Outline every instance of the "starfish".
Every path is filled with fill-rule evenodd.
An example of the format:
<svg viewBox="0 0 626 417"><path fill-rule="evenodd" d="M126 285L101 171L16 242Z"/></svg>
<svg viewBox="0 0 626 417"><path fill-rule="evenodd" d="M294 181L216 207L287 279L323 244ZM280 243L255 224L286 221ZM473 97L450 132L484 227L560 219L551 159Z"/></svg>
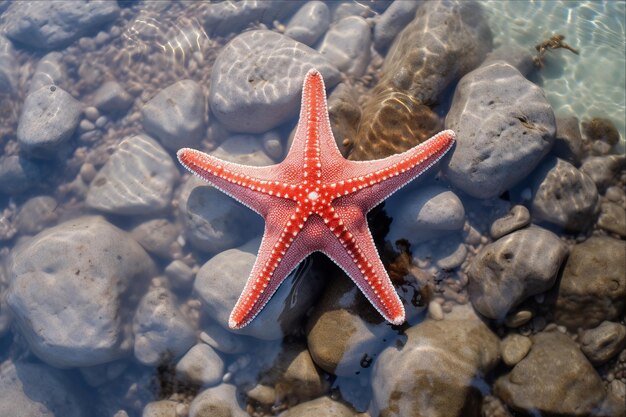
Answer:
<svg viewBox="0 0 626 417"><path fill-rule="evenodd" d="M404 308L380 259L366 221L366 214L382 201L439 161L454 143L455 135L451 130L443 131L408 151L375 161L348 161L340 154L331 130L328 114L324 81L318 70L312 69L305 75L299 121L293 143L284 161L276 165L261 167L246 166L222 160L194 149L184 148L177 152L178 160L189 170L264 217L266 223L263 237L254 266L246 284L229 318L229 327L236 329L248 325L265 306L291 271L312 252L322 252L342 268L382 316L391 323L398 325L406 321Z"/></svg>

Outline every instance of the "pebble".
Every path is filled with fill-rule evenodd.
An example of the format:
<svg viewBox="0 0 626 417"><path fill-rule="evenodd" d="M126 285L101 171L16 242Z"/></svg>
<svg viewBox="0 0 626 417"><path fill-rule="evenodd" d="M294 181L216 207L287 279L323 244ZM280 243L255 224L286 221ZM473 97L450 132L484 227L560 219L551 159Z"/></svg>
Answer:
<svg viewBox="0 0 626 417"><path fill-rule="evenodd" d="M181 255L182 249L177 241L179 234L179 230L177 226L166 219L160 218L146 221L136 226L131 232L132 237L146 249L150 253L157 255L166 259L171 259L176 255Z"/></svg>
<svg viewBox="0 0 626 417"><path fill-rule="evenodd" d="M199 393L190 404L189 411L189 417L223 417L250 417L242 408L243 404L240 403L238 399L235 386L228 384L220 384L220 385L206 389Z"/></svg>
<svg viewBox="0 0 626 417"><path fill-rule="evenodd" d="M435 301L430 301L428 305L428 312L431 318L435 320L443 320L444 316L443 310L442 309L441 304Z"/></svg>
<svg viewBox="0 0 626 417"><path fill-rule="evenodd" d="M578 118L574 116L568 117L556 117L556 134L552 150L552 154L576 166L580 165L582 154L582 137Z"/></svg>
<svg viewBox="0 0 626 417"><path fill-rule="evenodd" d="M320 38L322 34L326 32L330 24L330 12L328 6L324 3L320 1L309 1L302 6L290 20L284 34L289 37L308 46L312 46Z"/></svg>
<svg viewBox="0 0 626 417"><path fill-rule="evenodd" d="M626 303L626 259L624 255L626 251L626 242L609 237L598 237L594 236L581 243L575 245L572 249L562 273L554 312L556 323L574 331L578 328L586 329L596 327L606 320L611 321L617 320L623 313Z"/></svg>
<svg viewBox="0 0 626 417"><path fill-rule="evenodd" d="M38 3L37 7L24 3L14 3L2 14L6 20L5 29L6 35L14 41L39 49L47 50L65 47L84 34L117 18L120 13L120 9L116 2L92 2L85 0L80 0L69 3Z"/></svg>
<svg viewBox="0 0 626 417"><path fill-rule="evenodd" d="M108 118L105 116L99 116L95 122L95 126L101 129L105 126L108 121Z"/></svg>
<svg viewBox="0 0 626 417"><path fill-rule="evenodd" d="M145 135L137 135L123 140L90 184L86 199L86 203L88 207L105 212L123 215L151 214L161 212L168 208L172 197L174 184L178 178L178 171L172 159L157 141Z"/></svg>
<svg viewBox="0 0 626 417"><path fill-rule="evenodd" d="M270 131L262 136L263 149L267 155L275 161L280 161L285 153L280 135L274 131Z"/></svg>
<svg viewBox="0 0 626 417"><path fill-rule="evenodd" d="M514 205L506 216L498 219L492 223L490 231L491 237L494 239L498 239L503 236L525 227L530 224L530 214L527 208L522 205Z"/></svg>
<svg viewBox="0 0 626 417"><path fill-rule="evenodd" d="M490 198L497 197L527 176L550 150L554 140L556 125L553 111L540 88L526 79L516 68L500 60L472 71L461 80L456 89L450 110L446 117L445 128L454 130L457 135L457 142L449 163L443 170L452 184L472 196L479 198ZM481 123L474 122L481 119Z"/></svg>
<svg viewBox="0 0 626 417"><path fill-rule="evenodd" d="M94 94L93 101L95 107L100 110L106 113L121 113L127 110L133 103L133 97L125 90L123 86L116 81L107 81L98 88Z"/></svg>
<svg viewBox="0 0 626 417"><path fill-rule="evenodd" d="M522 360L527 355L530 350L532 345L532 341L530 338L516 334L509 334L501 343L501 348L502 358L505 364L510 367L514 366Z"/></svg>
<svg viewBox="0 0 626 417"><path fill-rule="evenodd" d="M344 18L333 24L327 32L318 49L321 54L325 57L341 71L351 77L361 77L364 73L370 61L371 33L371 29L367 22L362 18L357 16L350 16Z"/></svg>
<svg viewBox="0 0 626 417"><path fill-rule="evenodd" d="M27 342L30 350L46 363L58 367L87 367L114 360L127 355L132 347L132 335L130 329L131 310L120 302L122 298L128 296L133 283L147 279L154 271L154 264L142 248L126 233L99 217L81 217L45 230L13 250L10 268L10 285L7 300L15 319L16 330Z"/></svg>
<svg viewBox="0 0 626 417"><path fill-rule="evenodd" d="M59 86L67 80L66 67L63 61L63 54L59 52L50 52L41 58L36 65L34 73L29 82L28 87L28 92L29 94L43 87L51 85L55 85Z"/></svg>
<svg viewBox="0 0 626 417"><path fill-rule="evenodd" d="M224 363L221 357L208 344L200 343L193 346L180 360L176 366L176 372L185 380L203 386L208 386L215 385L221 382L224 371Z"/></svg>
<svg viewBox="0 0 626 417"><path fill-rule="evenodd" d="M600 205L600 213L597 224L603 229L621 236L622 237L626 237L626 212L623 206L612 202L605 202Z"/></svg>
<svg viewBox="0 0 626 417"><path fill-rule="evenodd" d="M615 184L617 179L626 167L626 156L622 155L610 155L608 156L601 156L589 157L585 159L580 169L592 179L599 191L603 191L608 187Z"/></svg>
<svg viewBox="0 0 626 417"><path fill-rule="evenodd" d="M232 135L221 144L216 149L211 152L211 155L224 160L237 163L242 165L261 166L273 165L274 162L264 151L263 143L257 137L250 135Z"/></svg>
<svg viewBox="0 0 626 417"><path fill-rule="evenodd" d="M36 163L18 155L11 155L4 157L0 157L0 192L11 195L22 193L32 187L40 181L45 176L40 163Z"/></svg>
<svg viewBox="0 0 626 417"><path fill-rule="evenodd" d="M277 126L295 116L299 110L304 76L310 68L315 68L322 74L327 88L334 86L339 81L340 73L325 57L309 47L286 36L267 30L251 30L238 35L221 50L213 66L211 74L211 90L209 100L212 112L227 129L234 132L253 133L261 133Z"/></svg>
<svg viewBox="0 0 626 417"><path fill-rule="evenodd" d="M166 266L164 270L165 275L169 279L173 289L178 290L187 290L191 288L195 275L194 271L185 263L179 259L175 259Z"/></svg>
<svg viewBox="0 0 626 417"><path fill-rule="evenodd" d="M183 147L197 147L205 132L205 124L207 116L206 101L202 88L198 83L192 80L181 80L162 90L154 97L144 105L141 111L143 129L150 135L158 139L165 148L175 151Z"/></svg>
<svg viewBox="0 0 626 417"><path fill-rule="evenodd" d="M90 121L86 119L84 119L80 121L79 126L79 130L82 132L87 132L95 129L96 126Z"/></svg>
<svg viewBox="0 0 626 417"><path fill-rule="evenodd" d="M79 123L82 112L82 104L58 86L49 85L32 92L25 99L17 130L17 138L21 150L29 156L44 159L53 159L64 150Z"/></svg>
<svg viewBox="0 0 626 417"><path fill-rule="evenodd" d="M148 366L155 366L167 361L173 360L182 356L197 342L195 332L184 315L179 311L176 298L173 293L164 288L152 288L141 299L134 317L133 330L135 337L134 348L135 358L141 363Z"/></svg>
<svg viewBox="0 0 626 417"><path fill-rule="evenodd" d="M626 326L614 322L604 321L598 327L581 332L579 339L581 346L581 350L594 365L600 365L608 361L622 351L626 346Z"/></svg>
<svg viewBox="0 0 626 417"><path fill-rule="evenodd" d="M3 36L0 36L0 93L5 94L12 94L18 91L18 72L19 64L16 58L13 47L10 41Z"/></svg>
<svg viewBox="0 0 626 417"><path fill-rule="evenodd" d="M374 47L379 51L383 51L390 46L392 42L395 38L410 21L415 17L415 12L422 2L416 1L395 1L376 19L373 34Z"/></svg>
<svg viewBox="0 0 626 417"><path fill-rule="evenodd" d="M459 231L463 228L465 221L465 211L462 202L456 194L444 187L437 185L427 185L408 192L404 190L396 194L387 200L387 214L393 219L386 239L394 244L401 239L406 239L413 245L424 241L443 236L452 232Z"/></svg>
<svg viewBox="0 0 626 417"><path fill-rule="evenodd" d="M278 417L358 417L358 414L353 410L344 404L334 400L327 396L324 396L313 400L301 403L278 415Z"/></svg>
<svg viewBox="0 0 626 417"><path fill-rule="evenodd" d="M176 410L178 403L174 401L168 400L160 400L147 403L144 408L142 413L142 417L177 417Z"/></svg>
<svg viewBox="0 0 626 417"><path fill-rule="evenodd" d="M85 108L84 113L84 114L88 121L95 122L100 116L99 110L95 107L91 106Z"/></svg>
<svg viewBox="0 0 626 417"><path fill-rule="evenodd" d="M556 158L547 158L535 172L531 180L533 184L533 195L531 205L531 215L534 220L547 222L560 227L569 232L578 232L586 230L593 222L598 198L598 191L592 179L586 174L567 162Z"/></svg>
<svg viewBox="0 0 626 417"><path fill-rule="evenodd" d="M504 319L508 312L528 297L546 291L554 285L558 272L568 253L567 246L553 232L534 226L530 228L517 231L503 237L494 242L483 247L471 263L469 271L469 293L473 305L484 316L494 319Z"/></svg>
<svg viewBox="0 0 626 417"><path fill-rule="evenodd" d="M26 201L19 210L16 221L17 228L20 233L28 235L35 235L44 229L53 225L58 220L58 214L56 211L58 204L54 198L49 196L36 196Z"/></svg>

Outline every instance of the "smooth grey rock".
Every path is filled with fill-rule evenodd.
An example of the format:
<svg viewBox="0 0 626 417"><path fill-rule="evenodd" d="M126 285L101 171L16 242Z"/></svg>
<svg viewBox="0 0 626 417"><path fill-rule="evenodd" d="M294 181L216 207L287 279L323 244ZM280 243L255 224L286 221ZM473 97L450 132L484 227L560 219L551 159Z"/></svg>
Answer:
<svg viewBox="0 0 626 417"><path fill-rule="evenodd" d="M511 65L517 69L522 75L527 76L534 68L533 57L527 48L525 48L516 44L504 44L489 53L481 65L484 66L494 62L501 61Z"/></svg>
<svg viewBox="0 0 626 417"><path fill-rule="evenodd" d="M40 167L40 165L18 155L11 155L6 157L0 158L0 192L11 195L21 193L35 185L43 177L43 173Z"/></svg>
<svg viewBox="0 0 626 417"><path fill-rule="evenodd" d="M52 85L61 86L64 81L66 81L66 69L63 60L63 55L59 52L50 52L41 58L37 64L35 71L29 83L28 92L30 93L43 87Z"/></svg>
<svg viewBox="0 0 626 417"><path fill-rule="evenodd" d="M3 17L5 24L6 35L15 41L40 49L54 49L63 47L80 37L94 31L99 27L117 18L120 12L117 2L77 0L70 2L15 2L4 12Z"/></svg>
<svg viewBox="0 0 626 417"><path fill-rule="evenodd" d="M142 121L144 130L149 134L159 140L165 148L175 151L182 147L194 147L198 145L205 131L205 118L207 117L206 100L201 86L193 80L182 80L160 91L157 95L144 105L142 112Z"/></svg>
<svg viewBox="0 0 626 417"><path fill-rule="evenodd" d="M153 219L138 225L131 232L131 236L136 240L149 252L157 255L166 259L171 259L177 255L181 256L182 248L178 241L180 231L178 227L166 219L160 219Z"/></svg>
<svg viewBox="0 0 626 417"><path fill-rule="evenodd" d="M285 150L283 145L283 141L280 134L276 131L269 131L262 136L261 139L265 153L274 161L281 161L285 153Z"/></svg>
<svg viewBox="0 0 626 417"><path fill-rule="evenodd" d="M424 410L428 411L428 417L463 417L476 415L467 413L470 409L475 414L480 395L474 387L478 384L485 384L481 376L489 372L500 360L499 338L467 307L457 307L442 320L427 320L405 331L406 341L401 348L397 346L390 346L376 358L372 376L373 399L369 410L371 416L404 417L417 417L424 416Z"/></svg>
<svg viewBox="0 0 626 417"><path fill-rule="evenodd" d="M305 313L311 306L321 286L322 277L295 273L289 275L259 315L247 326L237 330L228 329L228 320L230 313L241 293L252 269L260 243L260 239L255 239L238 248L227 250L216 255L203 265L198 272L194 284L194 291L202 302L205 312L224 328L234 333L252 336L260 339L269 340L278 339L291 332ZM287 304L284 300L291 300Z"/></svg>
<svg viewBox="0 0 626 417"><path fill-rule="evenodd" d="M86 198L86 203L88 207L105 212L126 215L132 215L158 213L169 207L173 192L174 184L178 177L178 171L172 159L159 143L145 135L139 135L122 140L116 150L99 172L91 183Z"/></svg>
<svg viewBox="0 0 626 417"><path fill-rule="evenodd" d="M531 205L531 214L533 219L554 224L567 231L576 232L583 231L593 223L597 207L598 197L597 188L590 177L567 162L556 158L548 158L536 171L533 175L532 182L533 195Z"/></svg>
<svg viewBox="0 0 626 417"><path fill-rule="evenodd" d="M555 130L554 114L541 89L529 81L511 65L498 61L475 70L463 77L456 88L451 108L446 117L445 128L454 130L457 135L457 142L449 164L443 167L447 177L454 185L470 195L480 198L492 198L498 196L527 176L550 150L554 140Z"/></svg>
<svg viewBox="0 0 626 417"><path fill-rule="evenodd" d="M307 71L311 68L316 68L323 76L327 87L332 87L339 81L340 73L328 60L316 51L286 36L267 30L254 30L240 34L228 43L220 52L213 66L211 76L211 88L209 100L213 113L227 129L235 132L256 133L264 132L286 121L297 114L301 97L302 83Z"/></svg>
<svg viewBox="0 0 626 417"><path fill-rule="evenodd" d="M81 217L48 229L13 249L9 270L10 284L7 301L14 314L17 331L25 338L31 351L44 361L56 367L91 366L111 361L127 355L132 347L132 335L130 327L131 312L126 300L139 284L154 273L154 264L142 248L126 233L110 224L100 217Z"/></svg>
<svg viewBox="0 0 626 417"><path fill-rule="evenodd" d="M494 239L498 239L503 236L510 233L525 227L530 223L530 214L527 208L522 205L514 205L506 216L498 219L492 223L490 230L491 237Z"/></svg>
<svg viewBox="0 0 626 417"><path fill-rule="evenodd" d="M33 235L54 224L58 220L58 215L55 211L58 205L57 201L53 198L49 196L37 196L26 201L18 213L16 221L18 230L24 234Z"/></svg>
<svg viewBox="0 0 626 417"><path fill-rule="evenodd" d="M414 244L460 230L464 226L465 216L465 211L462 203L455 193L443 187L436 185L430 185L406 192L401 192L389 199L387 214L393 219L386 239L394 244L401 239L405 239Z"/></svg>
<svg viewBox="0 0 626 417"><path fill-rule="evenodd" d="M264 152L262 144L257 137L249 135L233 135L227 139L219 146L211 152L211 155L224 160L237 163L242 165L261 166L273 165L274 161Z"/></svg>
<svg viewBox="0 0 626 417"><path fill-rule="evenodd" d="M580 336L581 350L594 365L602 364L606 362L623 350L626 346L626 326L614 322L604 321L596 328L583 331Z"/></svg>
<svg viewBox="0 0 626 417"><path fill-rule="evenodd" d="M0 366L0 415L4 416L37 417L82 417L88 414L88 409L80 398L81 390L72 384L67 376L59 371L42 364L33 363L4 361Z"/></svg>
<svg viewBox="0 0 626 417"><path fill-rule="evenodd" d="M193 346L180 360L176 366L176 371L180 376L186 380L199 385L206 386L215 385L222 380L224 369L224 363L221 357L208 345L204 343L200 343Z"/></svg>
<svg viewBox="0 0 626 417"><path fill-rule="evenodd" d="M226 330L221 326L215 323L209 323L203 327L199 337L201 341L207 344L216 350L228 354L235 354L244 352L250 347L256 344L254 340L246 336L235 334Z"/></svg>
<svg viewBox="0 0 626 417"><path fill-rule="evenodd" d="M104 112L109 113L120 113L125 111L133 104L133 97L116 81L108 81L103 83L94 94L93 101L95 107Z"/></svg>
<svg viewBox="0 0 626 417"><path fill-rule="evenodd" d="M32 92L25 99L18 125L17 134L18 142L22 151L31 156L46 159L53 159L67 144L79 123L82 110L82 104L65 91L55 85L49 85Z"/></svg>
<svg viewBox="0 0 626 417"><path fill-rule="evenodd" d="M375 22L373 37L374 47L379 51L383 51L391 44L394 39L410 21L414 19L417 8L421 6L423 2L418 0L408 1L401 0L392 2L390 6L379 16Z"/></svg>
<svg viewBox="0 0 626 417"><path fill-rule="evenodd" d="M315 0L305 3L290 20L284 34L293 39L306 45L311 46L319 39L322 34L326 32L330 24L330 12L328 7L325 3Z"/></svg>
<svg viewBox="0 0 626 417"><path fill-rule="evenodd" d="M626 168L626 156L622 155L611 155L607 156L598 156L586 158L581 167L580 170L589 176L593 181L598 189L598 190L603 191L608 187L617 183L617 179Z"/></svg>
<svg viewBox="0 0 626 417"><path fill-rule="evenodd" d="M237 396L236 387L229 384L220 384L220 385L206 389L196 396L190 405L189 412L189 417L249 417L248 413L243 410L243 401Z"/></svg>
<svg viewBox="0 0 626 417"><path fill-rule="evenodd" d="M598 220L598 225L603 229L621 236L622 237L626 237L626 211L623 206L612 202L603 202L600 207L600 212Z"/></svg>
<svg viewBox="0 0 626 417"><path fill-rule="evenodd" d="M507 336L501 343L501 348L502 358L505 364L509 366L514 366L526 356L530 350L532 345L532 340L528 337L513 333Z"/></svg>
<svg viewBox="0 0 626 417"><path fill-rule="evenodd" d="M279 417L358 417L357 413L349 407L342 403L334 400L327 396L324 396L313 400L301 403L280 414Z"/></svg>
<svg viewBox="0 0 626 417"><path fill-rule="evenodd" d="M195 277L195 273L186 263L179 259L176 259L167 265L164 270L165 276L169 279L173 289L178 290L189 290L193 284L193 281Z"/></svg>
<svg viewBox="0 0 626 417"><path fill-rule="evenodd" d="M559 332L543 332L532 337L533 345L528 355L515 366L509 373L498 378L494 386L494 391L497 396L513 409L529 413L541 413L541 415L590 416L595 408L599 406L606 394L601 379L575 343L570 337Z"/></svg>
<svg viewBox="0 0 626 417"><path fill-rule="evenodd" d="M87 367L83 367L79 369L80 373L87 383L92 387L98 387L119 377L129 368L129 361L123 359L117 361L109 362L98 365Z"/></svg>
<svg viewBox="0 0 626 417"><path fill-rule="evenodd" d="M179 203L181 214L181 219L185 229L185 234L192 246L196 249L204 252L217 253L240 245L263 232L263 223L262 218L252 211L232 198L211 186L199 178L192 176L186 181L180 194Z"/></svg>
<svg viewBox="0 0 626 417"><path fill-rule="evenodd" d="M494 319L503 319L510 310L528 297L546 291L554 285L557 274L568 253L567 245L551 232L536 226L511 233L482 248L472 262L468 271L469 279L469 292L472 303L477 310L485 316Z"/></svg>
<svg viewBox="0 0 626 417"><path fill-rule="evenodd" d="M349 16L338 21L331 26L318 49L321 54L325 57L341 71L351 77L359 77L363 75L370 61L371 33L371 28L363 18L355 16Z"/></svg>
<svg viewBox="0 0 626 417"><path fill-rule="evenodd" d="M168 290L164 288L155 288L148 291L145 296L141 299L134 317L133 330L135 337L134 351L136 359L144 365L153 366L178 358L187 352L196 341L195 331L188 322L186 318L178 309L176 297Z"/></svg>
<svg viewBox="0 0 626 417"><path fill-rule="evenodd" d="M0 93L7 94L12 94L18 91L18 63L16 59L13 47L10 41L3 36L0 35Z"/></svg>
<svg viewBox="0 0 626 417"><path fill-rule="evenodd" d="M623 313L626 303L626 254L626 242L609 237L592 237L574 246L566 263L560 281L555 309L555 323L563 325L574 331L578 328L592 328L597 326L605 320L613 321L619 319Z"/></svg>
<svg viewBox="0 0 626 417"><path fill-rule="evenodd" d="M567 161L575 166L579 166L583 152L582 149L582 137L578 118L574 116L568 117L556 117L556 134L554 144L552 149L552 153L559 158Z"/></svg>
<svg viewBox="0 0 626 417"><path fill-rule="evenodd" d="M274 21L283 21L295 10L301 6L301 2L296 1L268 0L246 0L235 2L222 2L209 4L198 17L208 35L217 35L222 36L232 33L239 33L256 21L271 26Z"/></svg>

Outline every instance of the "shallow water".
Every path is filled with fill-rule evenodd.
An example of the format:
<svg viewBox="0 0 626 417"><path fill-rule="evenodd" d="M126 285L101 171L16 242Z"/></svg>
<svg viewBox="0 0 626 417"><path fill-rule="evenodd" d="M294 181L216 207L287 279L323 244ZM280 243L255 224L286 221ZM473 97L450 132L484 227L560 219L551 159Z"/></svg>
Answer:
<svg viewBox="0 0 626 417"><path fill-rule="evenodd" d="M370 212L367 219L376 246L407 311L407 322L397 327L384 322L344 273L320 253L309 257L295 269L250 326L236 333L227 329L228 317L255 259L264 227L259 216L188 174L175 158L177 148L192 147L247 166L280 163L293 140L303 75L312 61L322 59L316 51L295 52L300 46L282 46L292 58L276 57L273 43L259 58L250 39L236 52L239 62L223 64L225 44L254 28L287 34L298 5L288 1L274 9L252 2L244 7L232 2L211 16L209 3L173 2L119 2L120 9L86 25L83 36L46 46L54 38L21 32L10 25L16 13L28 16L44 2L0 3L0 142L3 147L0 166L0 415L205 417L213 414L296 417L324 415L413 417L422 415L453 416L571 415L582 406L584 415L619 415L626 391L626 338L623 271L626 238L624 140L626 129L626 3L622 1L486 1L478 3L493 37L493 50L504 48L520 70L501 63L510 81L495 93L493 115L504 114L500 141L480 142L480 138L496 136L479 100L466 105L460 117L453 116L459 80L482 62L445 66L452 60L472 62L465 50L442 62L448 77L431 96L401 103L410 117L383 116L372 141L364 134L369 118L380 117L375 87L386 76L388 47L360 49L344 39L367 38L381 21L389 2L326 1L331 26L309 44L332 61L317 61L331 94L343 88L352 92L330 100L331 119L341 153L353 159L376 159L410 148L444 127L470 131L479 145L464 147L469 135L459 134L456 147L438 165ZM531 64L536 45L559 33L578 54L562 48L547 50L541 70ZM458 159L465 152L494 167L478 180ZM438 57L440 40L427 37L441 28L433 17L422 38ZM323 39L347 15L353 23L330 44ZM575 136L578 130L577 153L558 147ZM591 276L581 295L574 277ZM519 109L506 88L519 87ZM563 356L577 372L560 373ZM395 141L394 132L415 133L410 139ZM461 18L472 31L478 14ZM231 65L219 81L213 71ZM523 77L542 87L546 100ZM572 115L579 119L564 127L561 121ZM63 123L44 124L62 113ZM497 152L504 139L516 144ZM535 139L514 142L527 132ZM55 102L61 91L71 97ZM473 126L465 121L482 114ZM113 80L119 87L100 88ZM346 47L345 56L332 49ZM460 40L442 38L455 46Z"/></svg>

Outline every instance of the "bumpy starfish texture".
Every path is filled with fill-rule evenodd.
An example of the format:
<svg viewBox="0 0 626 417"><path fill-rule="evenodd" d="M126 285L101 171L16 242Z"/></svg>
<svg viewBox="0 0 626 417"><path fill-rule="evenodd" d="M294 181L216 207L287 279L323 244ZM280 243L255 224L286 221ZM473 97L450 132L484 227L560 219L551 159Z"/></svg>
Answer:
<svg viewBox="0 0 626 417"><path fill-rule="evenodd" d="M330 127L324 82L320 73L312 68L304 79L300 117L293 144L285 160L277 165L262 167L245 166L222 160L196 150L185 148L178 151L178 160L189 170L261 215L266 221L264 234L255 263L245 287L230 316L229 323L230 328L240 328L250 323L263 308L291 271L305 258L315 251L323 252L345 271L371 303L386 320L397 325L405 321L404 308L380 259L367 225L366 215L371 209L436 163L454 145L455 133L449 130L441 132L425 142L405 152L376 161L350 161L343 158L338 149Z"/></svg>

